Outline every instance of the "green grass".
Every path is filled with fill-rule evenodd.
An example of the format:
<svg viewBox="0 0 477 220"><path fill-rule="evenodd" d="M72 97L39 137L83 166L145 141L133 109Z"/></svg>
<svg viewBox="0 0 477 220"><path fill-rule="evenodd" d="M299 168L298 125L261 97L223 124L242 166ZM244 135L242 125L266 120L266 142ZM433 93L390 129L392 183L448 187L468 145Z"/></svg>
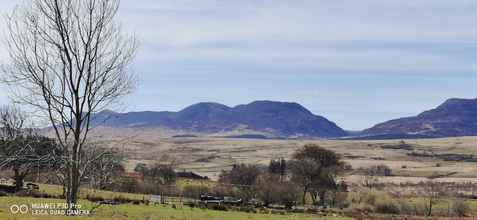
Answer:
<svg viewBox="0 0 477 220"><path fill-rule="evenodd" d="M85 198L89 195L99 196L106 199L111 199L115 197L121 197L138 200L147 199L149 198L149 196L144 194L136 194L130 193L114 192L101 190L86 188L80 188L79 198ZM62 194L62 186L58 185L40 184L39 183L40 189L40 191L45 192L51 195L57 196Z"/></svg>
<svg viewBox="0 0 477 220"><path fill-rule="evenodd" d="M350 218L342 217L317 217L316 215L296 214L287 214L283 215L271 214L259 214L230 211L217 211L186 207L175 209L168 206L158 205L159 206L134 205L130 204L114 206L102 206L98 208L93 216L72 217L60 216L32 216L31 214L19 215L21 214L14 215L9 212L9 207L14 204L50 203L62 203L64 200L50 199L43 199L16 197L0 197L0 219L5 220L23 219L34 220L59 220L63 219L94 220L112 220L133 219L170 220L168 219L181 220L351 220ZM82 209L88 209L94 205L87 201L81 200Z"/></svg>

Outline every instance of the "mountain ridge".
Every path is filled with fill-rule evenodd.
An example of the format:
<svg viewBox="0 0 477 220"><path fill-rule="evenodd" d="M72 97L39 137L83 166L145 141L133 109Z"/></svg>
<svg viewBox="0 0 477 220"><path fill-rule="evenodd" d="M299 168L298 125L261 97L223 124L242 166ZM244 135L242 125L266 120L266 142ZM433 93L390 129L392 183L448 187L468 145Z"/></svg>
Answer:
<svg viewBox="0 0 477 220"><path fill-rule="evenodd" d="M271 136L276 137L317 137L328 138L345 136L346 132L341 128L331 121L322 116L316 115L298 103L292 102L280 102L265 100L262 100L231 107L219 103L211 102L202 102L194 104L176 112L166 111L148 111L119 113L108 110L97 113L93 118L92 125L97 126L120 127L162 127L189 132L194 132L210 134L232 131L238 129L244 129L261 133L267 133Z"/></svg>
<svg viewBox="0 0 477 220"><path fill-rule="evenodd" d="M477 135L477 99L450 98L435 108L423 112L415 116L395 119L380 123L370 128L366 129L362 132L362 136L380 136L385 135L392 136L409 135L409 137L426 137L433 138L446 137L469 136Z"/></svg>

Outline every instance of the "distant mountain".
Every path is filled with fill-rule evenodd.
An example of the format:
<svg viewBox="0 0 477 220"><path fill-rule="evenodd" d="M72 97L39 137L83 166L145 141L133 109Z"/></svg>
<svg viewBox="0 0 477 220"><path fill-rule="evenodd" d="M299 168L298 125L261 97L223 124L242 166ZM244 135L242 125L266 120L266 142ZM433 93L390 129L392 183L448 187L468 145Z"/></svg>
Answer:
<svg viewBox="0 0 477 220"><path fill-rule="evenodd" d="M93 117L93 125L98 126L140 128L157 127L161 127L188 132L193 132L209 134L232 131L239 129L269 134L275 137L336 137L345 136L346 132L334 123L321 116L315 115L305 108L297 103L266 101L256 101L246 105L239 105L235 107L230 107L216 103L199 103L188 107L178 112L140 112L118 113L110 111L104 111L97 114Z"/></svg>
<svg viewBox="0 0 477 220"><path fill-rule="evenodd" d="M414 117L401 118L385 122L363 131L361 136L392 137L418 138L429 137L443 137L466 136L470 136L477 135L477 99L458 99L454 98L448 100L436 108L422 113Z"/></svg>

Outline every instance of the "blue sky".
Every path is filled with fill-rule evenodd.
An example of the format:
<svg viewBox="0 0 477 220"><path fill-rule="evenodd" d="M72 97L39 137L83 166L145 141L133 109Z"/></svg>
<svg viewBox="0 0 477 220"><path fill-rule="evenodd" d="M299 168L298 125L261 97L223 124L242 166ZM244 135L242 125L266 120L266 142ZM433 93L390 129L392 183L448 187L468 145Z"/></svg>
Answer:
<svg viewBox="0 0 477 220"><path fill-rule="evenodd" d="M327 0L246 0L234 1L214 0L123 0L119 18L127 32L135 33L141 42L141 47L133 68L141 78L140 86L136 92L125 100L126 110L178 110L196 102L209 101L218 102L232 106L258 100L297 101L315 113L326 117L345 129L363 129L380 122L399 117L410 116L436 106L451 97L474 98L477 92L477 1L455 0ZM18 1L0 0L2 13L7 12ZM0 102L7 102L4 95Z"/></svg>

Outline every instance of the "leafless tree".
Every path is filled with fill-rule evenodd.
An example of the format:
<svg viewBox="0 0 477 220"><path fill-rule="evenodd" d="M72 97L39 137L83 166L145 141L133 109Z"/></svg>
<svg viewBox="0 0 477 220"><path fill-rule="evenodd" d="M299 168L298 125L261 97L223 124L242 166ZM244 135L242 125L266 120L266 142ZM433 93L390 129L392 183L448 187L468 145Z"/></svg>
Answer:
<svg viewBox="0 0 477 220"><path fill-rule="evenodd" d="M432 214L433 208L435 204L437 204L439 199L446 193L442 184L437 182L432 181L428 181L423 183L423 190L427 199L427 201L425 205L426 216L431 216Z"/></svg>
<svg viewBox="0 0 477 220"><path fill-rule="evenodd" d="M82 168L87 162L82 159L82 152L91 128L90 124L91 118L95 113L110 107L134 89L135 83L134 76L129 69L130 64L135 55L138 44L134 37L124 34L115 19L121 0L30 0L18 6L7 19L8 35L5 39L10 60L8 64L3 66L2 81L10 85L11 96L15 101L31 105L38 112L47 117L66 156L64 161L65 177L66 201L73 204L77 203L79 186L83 173Z"/></svg>
<svg viewBox="0 0 477 220"><path fill-rule="evenodd" d="M13 139L23 134L24 132L24 125L26 122L26 114L17 107L12 105L6 105L1 107L0 108L0 127L1 125L0 131L2 138L6 138Z"/></svg>
<svg viewBox="0 0 477 220"><path fill-rule="evenodd" d="M104 190L111 186L116 178L120 176L125 170L123 164L125 160L125 155L117 149L109 148L105 148L100 145L96 144L91 144L86 147L85 156L89 162L84 168L84 174L93 188Z"/></svg>
<svg viewBox="0 0 477 220"><path fill-rule="evenodd" d="M16 191L21 190L24 178L35 170L46 169L54 169L57 165L58 160L62 157L62 151L58 147L54 140L36 134L32 129L23 127L26 121L26 114L17 107L15 106L1 106L0 111L0 168L6 168L14 171L15 187Z"/></svg>

